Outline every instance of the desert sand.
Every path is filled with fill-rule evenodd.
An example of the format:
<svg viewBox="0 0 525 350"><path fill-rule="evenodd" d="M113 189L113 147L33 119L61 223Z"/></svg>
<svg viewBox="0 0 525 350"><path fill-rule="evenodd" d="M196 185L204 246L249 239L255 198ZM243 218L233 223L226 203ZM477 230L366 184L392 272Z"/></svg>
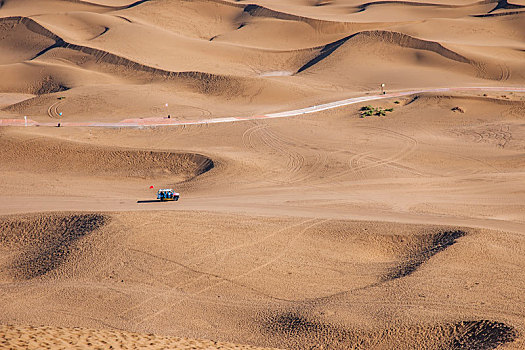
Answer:
<svg viewBox="0 0 525 350"><path fill-rule="evenodd" d="M525 349L525 8L525 1L427 1L285 0L281 1L177 0L92 0L4 0L0 2L0 314L0 348L169 348L192 349ZM376 99L277 119L265 116L353 98ZM178 202L156 202L156 190L171 187L182 195ZM367 104L385 115L364 115Z"/></svg>

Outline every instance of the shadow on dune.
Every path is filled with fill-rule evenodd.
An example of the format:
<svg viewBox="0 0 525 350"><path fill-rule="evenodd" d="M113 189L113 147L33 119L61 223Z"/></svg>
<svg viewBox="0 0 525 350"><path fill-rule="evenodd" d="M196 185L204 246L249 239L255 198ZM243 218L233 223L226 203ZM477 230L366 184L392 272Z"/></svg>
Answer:
<svg viewBox="0 0 525 350"><path fill-rule="evenodd" d="M448 59L462 63L472 64L473 62L467 58L453 51L446 48L437 42L419 39L402 33L387 31L377 30L375 31L365 31L353 34L322 47L319 54L300 68L297 73L304 71L318 63L329 56L341 46L351 39L360 37L369 40L374 40L394 44L403 47L434 52Z"/></svg>
<svg viewBox="0 0 525 350"><path fill-rule="evenodd" d="M114 11L129 9L150 1L151 0L140 0L132 2L131 4L119 6L114 6L101 4L83 0L66 0L66 1L74 3L79 3L87 5L92 5L92 6L106 9Z"/></svg>
<svg viewBox="0 0 525 350"><path fill-rule="evenodd" d="M498 0L497 3L496 7L490 11L489 10L489 14L497 10L504 9L520 9L525 8L525 6L521 5L518 5L510 3L506 0Z"/></svg>
<svg viewBox="0 0 525 350"><path fill-rule="evenodd" d="M7 275L10 279L25 280L41 276L57 268L66 261L71 252L75 249L76 242L83 237L99 229L109 221L109 217L101 214L38 214L23 216L11 216L0 218L0 247L8 251L10 258L7 263L0 267L0 275Z"/></svg>
<svg viewBox="0 0 525 350"><path fill-rule="evenodd" d="M351 329L307 317L295 312L284 312L284 313L271 316L262 321L262 327L264 332L273 336L267 345L301 349L323 348L336 349L367 349L371 348L392 349L442 349L446 350L469 349L493 349L505 343L513 342L518 336L517 332L513 327L501 322L489 320L471 320L440 324L420 324L375 330Z"/></svg>
<svg viewBox="0 0 525 350"><path fill-rule="evenodd" d="M167 201L155 200L138 200L137 202L138 204L151 203L167 203Z"/></svg>
<svg viewBox="0 0 525 350"><path fill-rule="evenodd" d="M466 232L460 230L441 232L437 234L428 236L420 243L419 247L404 258L402 262L393 268L382 280L385 281L396 279L408 276L418 269L418 267L435 255L456 243L457 239L466 235Z"/></svg>

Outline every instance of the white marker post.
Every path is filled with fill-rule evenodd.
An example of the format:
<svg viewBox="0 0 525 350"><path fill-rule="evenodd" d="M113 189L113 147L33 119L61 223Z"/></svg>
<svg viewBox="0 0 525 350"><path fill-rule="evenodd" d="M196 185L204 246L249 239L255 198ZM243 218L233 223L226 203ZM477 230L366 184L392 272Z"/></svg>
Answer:
<svg viewBox="0 0 525 350"><path fill-rule="evenodd" d="M169 116L168 103L165 104L167 116Z"/></svg>
<svg viewBox="0 0 525 350"><path fill-rule="evenodd" d="M24 116L25 126L26 128L27 126L27 116Z"/></svg>
<svg viewBox="0 0 525 350"><path fill-rule="evenodd" d="M384 87L385 89L385 85L383 82L381 85L381 94L385 94Z"/></svg>

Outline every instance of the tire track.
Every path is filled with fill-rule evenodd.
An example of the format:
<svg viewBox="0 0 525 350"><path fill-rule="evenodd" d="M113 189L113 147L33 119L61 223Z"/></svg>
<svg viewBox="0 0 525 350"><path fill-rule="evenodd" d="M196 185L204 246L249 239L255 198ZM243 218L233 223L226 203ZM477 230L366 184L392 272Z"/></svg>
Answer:
<svg viewBox="0 0 525 350"><path fill-rule="evenodd" d="M511 142L513 137L511 128L511 124L500 124L496 123L494 124L486 124L482 126L475 128L470 128L472 129L465 128L457 130L452 130L453 134L458 137L464 137L471 138L471 141L477 143L482 143L493 144L498 147L505 148L509 142Z"/></svg>
<svg viewBox="0 0 525 350"><path fill-rule="evenodd" d="M269 130L275 142L283 148L294 148L301 151L294 152L301 158L302 166L294 172L295 176L291 177L286 183L291 184L313 180L319 174L317 173L325 164L326 166L328 160L327 153L334 151L332 150L324 149L325 153L316 148L315 149L309 144L301 140L288 136L286 136L273 130ZM303 151L310 151L309 155ZM303 173L300 176L299 173Z"/></svg>
<svg viewBox="0 0 525 350"><path fill-rule="evenodd" d="M188 286L197 282L207 276L215 277L220 279L224 282L229 282L234 283L232 279L224 278L217 274L208 273L196 269L192 266L205 262L207 258L218 255L230 253L237 250L260 244L281 233L309 223L317 219L308 219L295 224L290 225L265 236L255 241L242 243L235 246L223 249L191 259L186 263L184 264L161 257L157 256L153 256L164 261L166 260L179 266L178 267L168 272L164 275L165 277L182 269L186 269L200 274L200 276L190 281L176 285L170 288L170 293L184 286ZM153 296L132 307L121 312L118 316L122 317L129 313L139 308L154 299L164 296L165 292ZM150 256L152 255L146 252L141 252ZM247 288L249 287L243 286L243 287ZM252 290L257 292L256 290L252 289Z"/></svg>
<svg viewBox="0 0 525 350"><path fill-rule="evenodd" d="M261 148L257 145L255 140L258 139L265 148L269 150L270 154L277 155L280 159L284 161L284 169L280 167L265 172L260 175L267 181L276 184L288 184L292 183L293 176L302 168L305 162L305 157L300 153L289 150L289 145L281 141L270 128L269 124L263 124L257 123L255 126L245 131L243 135L243 142L251 149L261 154ZM275 178L276 172L279 176L279 178ZM270 174L273 176L268 176Z"/></svg>
<svg viewBox="0 0 525 350"><path fill-rule="evenodd" d="M384 158L373 156L378 151L370 151L358 153L354 153L350 158L348 162L348 169L337 173L328 179L332 181L344 178L350 174L359 179L363 179L366 178L366 171L384 166L388 166L412 173L413 175L424 176L423 173L415 169L398 163L401 160L413 153L418 147L419 143L416 139L405 134L378 127L367 126L363 126L359 128L381 132L381 134L386 134L391 137L400 140L403 144L402 148L389 157Z"/></svg>
<svg viewBox="0 0 525 350"><path fill-rule="evenodd" d="M58 100L49 107L47 111L48 116L53 119L60 119L61 117L58 111L58 107L65 101L62 100Z"/></svg>
<svg viewBox="0 0 525 350"><path fill-rule="evenodd" d="M274 154L280 155L280 158L285 160L286 163L283 176L279 179L268 180L274 183L281 184L293 184L310 180L316 176L318 171L327 161L327 155L301 140L285 135L276 131L266 124L260 125L259 127L255 126L246 130L243 136L243 142L246 147L260 152L260 148L255 145L254 138L257 134L262 144ZM331 153L334 150L326 150ZM283 169L278 169L282 173Z"/></svg>
<svg viewBox="0 0 525 350"><path fill-rule="evenodd" d="M508 80L511 76L511 71L508 65L504 63L502 63L498 65L501 71L501 72L500 76L498 80L500 81L504 81Z"/></svg>
<svg viewBox="0 0 525 350"><path fill-rule="evenodd" d="M244 147L257 153L261 153L261 149L255 140L259 139L263 145L266 145L262 139L260 135L263 129L270 127L266 124L264 124L257 121L253 121L253 126L245 130L242 136L242 140ZM264 179L264 181L273 184L280 184L280 181L274 179L274 174L279 169L271 169L267 166L263 168L259 168L260 171L256 174L259 179Z"/></svg>
<svg viewBox="0 0 525 350"><path fill-rule="evenodd" d="M282 157L287 159L286 167L284 175L286 175L278 182L281 184L290 184L294 183L294 178L301 170L304 166L306 161L304 156L300 153L292 150L291 149L290 145L285 142L277 136L275 134L270 128L265 128L261 130L261 139L265 144L268 148L272 149L277 153L282 155Z"/></svg>
<svg viewBox="0 0 525 350"><path fill-rule="evenodd" d="M276 255L267 261L252 268L229 279L229 283L243 278L268 266L282 258L288 251L293 243L308 230L313 227L328 221L329 219L320 220L318 219L311 219L300 224L310 221L316 221L308 225L305 228L301 230L290 239L282 250ZM211 285L203 288L184 297L147 316L141 317L141 321L136 324L139 325L149 320L158 316L174 306L183 302L184 301L224 284L226 281L222 280Z"/></svg>
<svg viewBox="0 0 525 350"><path fill-rule="evenodd" d="M243 117L231 117L207 119L192 121L188 121L172 120L168 123L155 120L139 122L135 120L126 120L114 123L96 122L72 122L64 123L63 126L98 127L125 127L156 126L193 125L223 123L228 123L242 121L279 118L284 118L296 116L301 116L341 107L364 102L391 98L431 92L479 91L520 92L525 92L525 87L446 87L444 88L424 89L383 94L384 95L370 95L351 98L294 110L269 114ZM0 121L0 126L20 126L19 120L13 120L6 122ZM55 126L50 123L38 123L31 120L33 126Z"/></svg>
<svg viewBox="0 0 525 350"><path fill-rule="evenodd" d="M390 157L382 158L378 160L370 157L368 157L372 164L354 168L357 172L371 169L385 165L390 165L396 163L401 160L405 158L411 154L418 148L419 142L414 138L402 133L397 132L387 129L377 127L373 127L367 126L366 129L376 130L394 137L400 140L405 144L401 150ZM417 175L423 175L418 172Z"/></svg>

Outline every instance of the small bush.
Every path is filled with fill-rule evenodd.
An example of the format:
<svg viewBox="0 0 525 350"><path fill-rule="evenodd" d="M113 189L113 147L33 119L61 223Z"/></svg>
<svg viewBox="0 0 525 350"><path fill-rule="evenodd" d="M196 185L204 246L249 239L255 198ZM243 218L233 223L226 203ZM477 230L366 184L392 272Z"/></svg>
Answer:
<svg viewBox="0 0 525 350"><path fill-rule="evenodd" d="M360 117L362 118L375 115L378 116L386 116L386 112L393 112L393 108L384 109L380 107L379 108L375 108L370 105L368 105L360 108Z"/></svg>

